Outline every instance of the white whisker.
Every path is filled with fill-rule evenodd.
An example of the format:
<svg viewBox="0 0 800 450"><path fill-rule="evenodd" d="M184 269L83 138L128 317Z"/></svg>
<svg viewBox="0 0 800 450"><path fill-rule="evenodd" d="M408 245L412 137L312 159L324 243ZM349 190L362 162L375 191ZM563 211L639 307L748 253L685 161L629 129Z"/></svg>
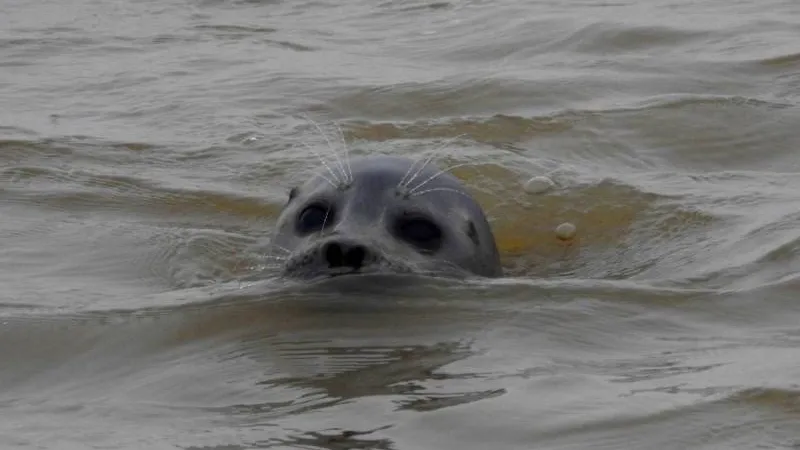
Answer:
<svg viewBox="0 0 800 450"><path fill-rule="evenodd" d="M342 161L337 152L335 147L322 128L314 121L308 116L304 115L307 121L309 121L319 132L322 137L327 143L329 148L333 154L341 171L346 185L347 175L346 170Z"/></svg>
<svg viewBox="0 0 800 450"><path fill-rule="evenodd" d="M320 231L324 230L327 223L327 222L331 209L329 206L326 210L325 216L323 222L323 224Z"/></svg>
<svg viewBox="0 0 800 450"><path fill-rule="evenodd" d="M280 269L284 266L283 265L277 264L266 264L259 266L259 269L264 270L276 270Z"/></svg>
<svg viewBox="0 0 800 450"><path fill-rule="evenodd" d="M413 197L422 195L427 193L439 191L446 192L450 192L458 194L471 199L473 198L467 193L456 189L444 187L440 187L438 188L433 188L417 192L413 192L410 196Z"/></svg>
<svg viewBox="0 0 800 450"><path fill-rule="evenodd" d="M344 157L347 169L347 174L349 177L348 183L352 183L354 179L353 177L351 164L350 161L349 148L347 145L344 133L340 125L335 123L334 125L338 131L339 136L344 150Z"/></svg>
<svg viewBox="0 0 800 450"><path fill-rule="evenodd" d="M398 188L407 186L407 182L408 182L412 181L407 179L412 172L416 167L417 164L421 161L422 161L422 157L421 157L414 159L413 163L412 163L407 171L396 187Z"/></svg>
<svg viewBox="0 0 800 450"><path fill-rule="evenodd" d="M271 243L270 246L274 248L282 251L286 254L290 254L292 253L291 250L288 249L284 247L274 243Z"/></svg>
<svg viewBox="0 0 800 450"><path fill-rule="evenodd" d="M431 181L448 172L456 168L460 167L469 166L473 165L473 163L463 163L461 164L457 164L450 167L446 169L442 170L431 176L413 188L409 190L409 194L414 194L417 190L421 188Z"/></svg>
<svg viewBox="0 0 800 450"><path fill-rule="evenodd" d="M260 255L260 259L268 261L267 266L274 266L276 269L283 266L291 257L292 251L280 245L274 241L275 235L279 232L278 228L274 228L269 239L269 242L266 250L266 254ZM285 253L282 255L275 255L275 250Z"/></svg>
<svg viewBox="0 0 800 450"><path fill-rule="evenodd" d="M419 160L416 160L412 166L406 174L401 182L397 187L406 187L412 183L417 177L443 149L448 145L461 137L465 136L465 134L460 134L445 141L431 151L429 157L425 161L423 165L419 168L411 178L406 181L406 178L412 169L416 165Z"/></svg>
<svg viewBox="0 0 800 450"><path fill-rule="evenodd" d="M262 255L261 258L278 262L284 262L288 260L289 259L288 257L271 255Z"/></svg>
<svg viewBox="0 0 800 450"><path fill-rule="evenodd" d="M419 162L422 161L422 158L415 159L404 176L399 183L397 187L405 188L409 185L430 162L435 155L435 153L431 152L430 156L425 160L423 165L418 168L410 178L408 177L416 167Z"/></svg>
<svg viewBox="0 0 800 450"><path fill-rule="evenodd" d="M333 178L333 180L321 173L317 174L329 183L336 189L343 183L338 177L334 170L330 167L321 155L308 144L304 142L300 143L303 145L316 156L320 159L321 164L326 168Z"/></svg>

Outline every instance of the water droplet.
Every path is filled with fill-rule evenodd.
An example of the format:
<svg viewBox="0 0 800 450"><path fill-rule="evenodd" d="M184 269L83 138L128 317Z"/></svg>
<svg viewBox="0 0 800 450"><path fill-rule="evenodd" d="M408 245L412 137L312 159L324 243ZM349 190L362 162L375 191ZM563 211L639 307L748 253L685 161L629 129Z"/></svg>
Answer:
<svg viewBox="0 0 800 450"><path fill-rule="evenodd" d="M557 237L562 240L569 240L573 238L576 234L576 227L573 223L565 222L556 227L555 232Z"/></svg>
<svg viewBox="0 0 800 450"><path fill-rule="evenodd" d="M527 181L524 186L525 191L532 194L537 194L545 192L550 189L554 187L554 183L550 178L543 176L535 176Z"/></svg>

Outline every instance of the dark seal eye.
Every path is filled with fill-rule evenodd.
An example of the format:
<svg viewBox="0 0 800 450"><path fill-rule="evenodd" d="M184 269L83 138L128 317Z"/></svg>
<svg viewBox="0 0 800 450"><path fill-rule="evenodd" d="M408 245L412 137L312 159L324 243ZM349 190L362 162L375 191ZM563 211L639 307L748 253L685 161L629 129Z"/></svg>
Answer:
<svg viewBox="0 0 800 450"><path fill-rule="evenodd" d="M327 205L315 203L308 206L302 210L298 216L297 223L297 228L300 233L306 234L321 230L332 222L334 213L333 209Z"/></svg>
<svg viewBox="0 0 800 450"><path fill-rule="evenodd" d="M442 232L441 228L429 219L421 217L404 217L397 220L395 224L395 232L400 238L422 250L427 251L435 251L441 246L442 240Z"/></svg>

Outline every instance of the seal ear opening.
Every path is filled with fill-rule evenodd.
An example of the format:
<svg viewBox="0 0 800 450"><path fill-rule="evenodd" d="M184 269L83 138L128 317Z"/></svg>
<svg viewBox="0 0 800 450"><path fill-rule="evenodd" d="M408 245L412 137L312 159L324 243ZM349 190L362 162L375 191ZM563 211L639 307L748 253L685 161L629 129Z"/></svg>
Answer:
<svg viewBox="0 0 800 450"><path fill-rule="evenodd" d="M477 230L473 222L470 220L467 224L467 228L466 233L469 238L476 246L480 246L480 241Z"/></svg>

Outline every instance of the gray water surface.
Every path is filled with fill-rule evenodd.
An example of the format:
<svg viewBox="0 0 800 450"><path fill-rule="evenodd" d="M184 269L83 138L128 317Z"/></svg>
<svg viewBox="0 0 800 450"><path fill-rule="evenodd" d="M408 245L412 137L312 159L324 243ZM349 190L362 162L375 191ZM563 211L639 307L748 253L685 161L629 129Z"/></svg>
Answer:
<svg viewBox="0 0 800 450"><path fill-rule="evenodd" d="M737 1L394 1L166 0L160 1L0 1L0 448L253 449L795 449L800 448L800 151L800 4L793 0ZM451 282L430 280L395 291L371 287L345 296L333 289L291 286L276 279L262 250L290 187L321 167L312 149L331 157L340 126L351 155L383 153L422 157L440 148L436 163L463 179L490 215L508 276L496 281ZM548 174L556 189L539 195L520 189L530 176ZM559 242L552 230L566 220L578 226L577 239Z"/></svg>

